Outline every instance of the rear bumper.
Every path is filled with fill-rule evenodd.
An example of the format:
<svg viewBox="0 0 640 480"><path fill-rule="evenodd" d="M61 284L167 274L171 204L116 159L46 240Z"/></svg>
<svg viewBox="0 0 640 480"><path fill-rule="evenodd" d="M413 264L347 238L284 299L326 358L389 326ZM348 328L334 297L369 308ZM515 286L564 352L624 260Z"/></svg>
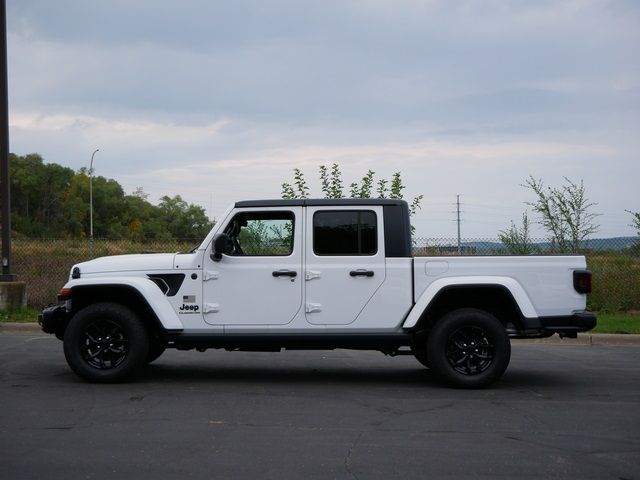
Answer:
<svg viewBox="0 0 640 480"><path fill-rule="evenodd" d="M547 332L551 334L557 333L563 336L575 337L577 333L587 331L593 329L597 323L597 317L593 312L577 312L567 316L555 316L532 318L527 318L523 319L524 327L525 330L535 330Z"/></svg>

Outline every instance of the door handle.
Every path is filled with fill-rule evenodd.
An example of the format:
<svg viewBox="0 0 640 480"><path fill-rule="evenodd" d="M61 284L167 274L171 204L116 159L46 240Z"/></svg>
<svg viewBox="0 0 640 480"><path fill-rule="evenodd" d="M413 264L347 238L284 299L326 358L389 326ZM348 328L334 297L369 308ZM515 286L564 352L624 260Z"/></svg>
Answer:
<svg viewBox="0 0 640 480"><path fill-rule="evenodd" d="M296 271L284 270L280 270L276 271L272 272L273 277L279 277L283 276L290 277L292 278L297 276L297 272Z"/></svg>
<svg viewBox="0 0 640 480"><path fill-rule="evenodd" d="M353 277L359 276L372 277L374 276L374 271L360 269L362 270L356 270L350 271L350 276Z"/></svg>

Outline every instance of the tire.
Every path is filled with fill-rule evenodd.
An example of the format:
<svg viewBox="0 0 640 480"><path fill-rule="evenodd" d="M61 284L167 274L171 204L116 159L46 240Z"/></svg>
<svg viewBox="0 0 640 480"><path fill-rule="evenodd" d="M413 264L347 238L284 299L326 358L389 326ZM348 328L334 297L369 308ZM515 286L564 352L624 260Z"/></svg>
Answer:
<svg viewBox="0 0 640 480"><path fill-rule="evenodd" d="M427 337L423 332L419 332L414 338L410 346L412 354L413 354L417 361L427 368L430 368L430 365L427 353L426 342Z"/></svg>
<svg viewBox="0 0 640 480"><path fill-rule="evenodd" d="M511 347L509 338L504 327L493 315L479 309L458 309L447 314L436 322L427 340L427 356L432 369L439 378L449 385L462 388L482 388L498 380L504 373L510 361Z"/></svg>
<svg viewBox="0 0 640 480"><path fill-rule="evenodd" d="M149 336L143 324L135 313L123 305L107 302L90 305L81 310L71 319L64 336L64 353L68 364L76 374L87 381L99 383L110 383L122 381L133 374L144 365L149 353Z"/></svg>
<svg viewBox="0 0 640 480"><path fill-rule="evenodd" d="M166 348L166 344L159 340L153 339L150 342L148 353L145 362L146 364L150 364L156 360L165 352Z"/></svg>
<svg viewBox="0 0 640 480"><path fill-rule="evenodd" d="M419 348L411 347L412 352L417 361L427 368L431 368L431 365L428 358L427 350L423 348Z"/></svg>

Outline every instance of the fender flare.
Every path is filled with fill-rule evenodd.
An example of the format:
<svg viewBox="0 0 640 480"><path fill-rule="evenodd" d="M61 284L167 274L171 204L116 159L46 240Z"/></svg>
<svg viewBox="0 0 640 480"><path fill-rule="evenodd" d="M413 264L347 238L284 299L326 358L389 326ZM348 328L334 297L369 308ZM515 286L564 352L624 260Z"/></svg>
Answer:
<svg viewBox="0 0 640 480"><path fill-rule="evenodd" d="M146 302L150 310L153 311L161 325L166 330L183 330L184 327L178 316L164 294L152 280L138 277L100 277L98 278L83 278L69 281L64 287L72 289L76 288L93 287L123 287L134 291L140 295Z"/></svg>
<svg viewBox="0 0 640 480"><path fill-rule="evenodd" d="M448 287L453 287L494 286L506 289L512 296L516 304L525 318L537 318L537 313L529 297L520 283L510 277L493 276L489 277L485 276L481 277L469 276L467 277L441 278L431 283L416 302L403 324L403 328L411 328L415 326L424 312L428 309L431 303L437 295L439 293Z"/></svg>

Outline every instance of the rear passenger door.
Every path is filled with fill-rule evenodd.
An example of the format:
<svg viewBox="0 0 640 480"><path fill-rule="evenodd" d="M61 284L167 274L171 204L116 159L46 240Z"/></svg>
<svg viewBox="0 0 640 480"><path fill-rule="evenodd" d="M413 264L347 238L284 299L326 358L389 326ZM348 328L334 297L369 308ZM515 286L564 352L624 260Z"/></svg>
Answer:
<svg viewBox="0 0 640 480"><path fill-rule="evenodd" d="M385 279L385 265L382 206L361 206L344 208L309 206L306 208L305 265L305 299L306 319L310 324L325 325L345 325L354 322L362 310Z"/></svg>

